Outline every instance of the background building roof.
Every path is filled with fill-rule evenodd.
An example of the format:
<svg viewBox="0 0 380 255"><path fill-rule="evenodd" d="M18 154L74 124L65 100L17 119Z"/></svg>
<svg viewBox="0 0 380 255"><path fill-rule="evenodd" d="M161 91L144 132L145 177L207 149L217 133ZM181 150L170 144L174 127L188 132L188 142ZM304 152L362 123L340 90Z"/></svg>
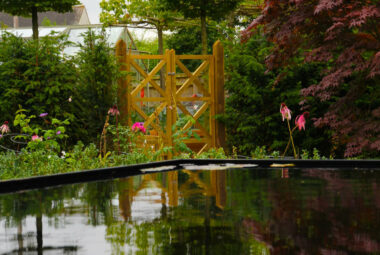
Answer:
<svg viewBox="0 0 380 255"><path fill-rule="evenodd" d="M89 18L86 9L84 5L73 6L73 12L61 13L50 11L48 12L38 13L38 22L39 26L43 25L43 21L47 19L49 20L51 25L86 25L90 24ZM31 27L32 25L32 19L23 17L17 17L18 21L18 26L17 25L17 20L16 23L14 17L6 13L0 13L0 23L9 27Z"/></svg>

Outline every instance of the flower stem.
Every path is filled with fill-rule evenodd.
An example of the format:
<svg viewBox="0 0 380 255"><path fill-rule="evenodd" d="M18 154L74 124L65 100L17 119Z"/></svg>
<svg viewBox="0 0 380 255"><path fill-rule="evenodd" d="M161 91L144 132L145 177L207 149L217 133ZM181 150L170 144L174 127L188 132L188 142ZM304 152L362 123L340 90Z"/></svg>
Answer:
<svg viewBox="0 0 380 255"><path fill-rule="evenodd" d="M289 147L291 141L289 136L289 139L285 150L282 157L284 158Z"/></svg>
<svg viewBox="0 0 380 255"><path fill-rule="evenodd" d="M291 129L289 120L287 118L288 127L290 135L290 137L293 149L295 159L296 157L297 159L297 154L295 148L293 139L292 134L292 129Z"/></svg>
<svg viewBox="0 0 380 255"><path fill-rule="evenodd" d="M100 139L100 151L103 157L106 155L106 138L107 128L109 124L109 115L107 115L106 119L102 132ZM102 142L103 140L103 144Z"/></svg>
<svg viewBox="0 0 380 255"><path fill-rule="evenodd" d="M291 138L290 137L292 136L290 135L287 145L282 157L284 158L291 142ZM296 125L291 131L291 135L292 134L297 127Z"/></svg>
<svg viewBox="0 0 380 255"><path fill-rule="evenodd" d="M116 113L116 125L117 139L117 143L118 155L120 155L120 141L119 137L118 122L118 117Z"/></svg>

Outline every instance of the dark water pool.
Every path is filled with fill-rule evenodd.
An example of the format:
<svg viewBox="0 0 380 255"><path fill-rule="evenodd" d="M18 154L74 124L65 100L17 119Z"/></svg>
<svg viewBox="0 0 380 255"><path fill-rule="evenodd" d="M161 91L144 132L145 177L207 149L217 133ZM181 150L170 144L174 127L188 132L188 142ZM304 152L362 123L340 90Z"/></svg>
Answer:
<svg viewBox="0 0 380 255"><path fill-rule="evenodd" d="M195 171L185 170L144 175L114 180L72 185L20 193L0 195L0 254L380 254L380 171L297 169L251 169L245 170Z"/></svg>

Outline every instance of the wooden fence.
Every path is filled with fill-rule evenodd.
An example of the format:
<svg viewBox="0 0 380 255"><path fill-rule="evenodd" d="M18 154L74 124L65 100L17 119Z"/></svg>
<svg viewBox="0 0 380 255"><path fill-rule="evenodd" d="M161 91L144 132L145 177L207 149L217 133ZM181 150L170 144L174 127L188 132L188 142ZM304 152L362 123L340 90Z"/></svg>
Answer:
<svg viewBox="0 0 380 255"><path fill-rule="evenodd" d="M200 135L201 139L190 138L184 142L199 153L213 147L225 147L225 127L215 119L215 115L224 112L224 52L222 44L218 40L213 46L213 55L176 55L174 50L166 50L165 55L133 55L128 51L124 41L118 41L116 49L116 54L121 65L121 70L127 72L126 76L119 80L118 89L118 105L121 115L122 124L132 126L132 113L137 113L144 123L145 128L151 132L145 137L148 142L153 137L159 137L166 146L173 146L172 129L180 114L192 116L196 123L189 121L179 128L185 130L192 129ZM201 63L192 73L183 62L196 60ZM157 65L149 71L140 63L145 60L156 61ZM199 96L196 94L191 96L188 92L190 86L200 92ZM157 76L164 71L164 82L157 82ZM165 116L165 124L161 126L158 120L160 116ZM149 96L144 96L144 90L152 91ZM142 106L150 103L149 112ZM136 79L137 73L141 80ZM183 77L180 83L178 77ZM193 104L193 108L188 107ZM168 158L172 157L171 153Z"/></svg>

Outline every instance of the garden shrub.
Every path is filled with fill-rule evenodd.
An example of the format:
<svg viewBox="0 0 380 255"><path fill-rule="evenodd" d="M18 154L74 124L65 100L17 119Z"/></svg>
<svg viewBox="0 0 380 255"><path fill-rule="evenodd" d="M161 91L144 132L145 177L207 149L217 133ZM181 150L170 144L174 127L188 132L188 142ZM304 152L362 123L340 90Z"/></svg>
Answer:
<svg viewBox="0 0 380 255"><path fill-rule="evenodd" d="M120 74L113 48L108 44L106 36L104 32L100 33L96 33L89 29L84 35L84 43L79 45L80 49L75 58L75 62L77 66L78 83L75 90L75 94L72 99L73 104L77 110L76 113L77 121L73 124L76 130L75 133L79 136L75 138L86 143L91 142L95 142L100 134L109 108L116 103L116 99L117 81L121 74Z"/></svg>
<svg viewBox="0 0 380 255"><path fill-rule="evenodd" d="M0 96L0 121L11 120L18 109L20 105L31 111L31 114L38 115L44 112L49 112L50 115L62 119L67 118L74 119L68 100L76 83L76 70L73 62L62 55L63 49L70 43L66 41L66 36L46 36L37 41L33 40L26 40L3 31L0 42L0 87L1 91Z"/></svg>
<svg viewBox="0 0 380 255"><path fill-rule="evenodd" d="M84 43L80 45L79 53L73 58L62 54L65 47L72 45L67 40L67 36L54 34L41 38L37 41L33 40L26 40L8 33L4 32L0 41L0 105L0 122L10 121L20 106L28 110L30 115L38 115L45 112L50 116L59 119L68 119L71 124L66 131L70 136L67 145L74 145L79 139L87 144L96 140L101 131L102 125L108 110L116 101L116 82L120 76L118 66L112 48L107 42L104 33L97 34L90 30L84 34Z"/></svg>
<svg viewBox="0 0 380 255"><path fill-rule="evenodd" d="M299 64L294 68L286 70L277 70L284 73L283 79L278 82L274 80L275 72L266 73L265 58L271 47L270 43L262 36L256 35L244 44L228 41L224 42L226 53L226 81L225 86L228 91L225 113L217 118L226 124L228 144L231 149L234 145L237 149L237 153L244 155L252 155L258 146L264 146L270 151L278 151L283 152L288 141L289 133L286 123L281 121L281 115L279 111L281 102L285 102L292 111L293 117L291 122L294 126L294 118L301 113L299 103L302 99L300 95L300 89L314 83L320 79L318 74L321 66L317 64L302 64L302 59L296 60ZM310 119L307 122L306 131L294 131L295 144L298 150L306 149L312 151L314 147L319 149L324 155L329 155L331 147L328 130L314 128ZM312 118L315 112L324 111L327 107L323 105L314 105L308 109Z"/></svg>

